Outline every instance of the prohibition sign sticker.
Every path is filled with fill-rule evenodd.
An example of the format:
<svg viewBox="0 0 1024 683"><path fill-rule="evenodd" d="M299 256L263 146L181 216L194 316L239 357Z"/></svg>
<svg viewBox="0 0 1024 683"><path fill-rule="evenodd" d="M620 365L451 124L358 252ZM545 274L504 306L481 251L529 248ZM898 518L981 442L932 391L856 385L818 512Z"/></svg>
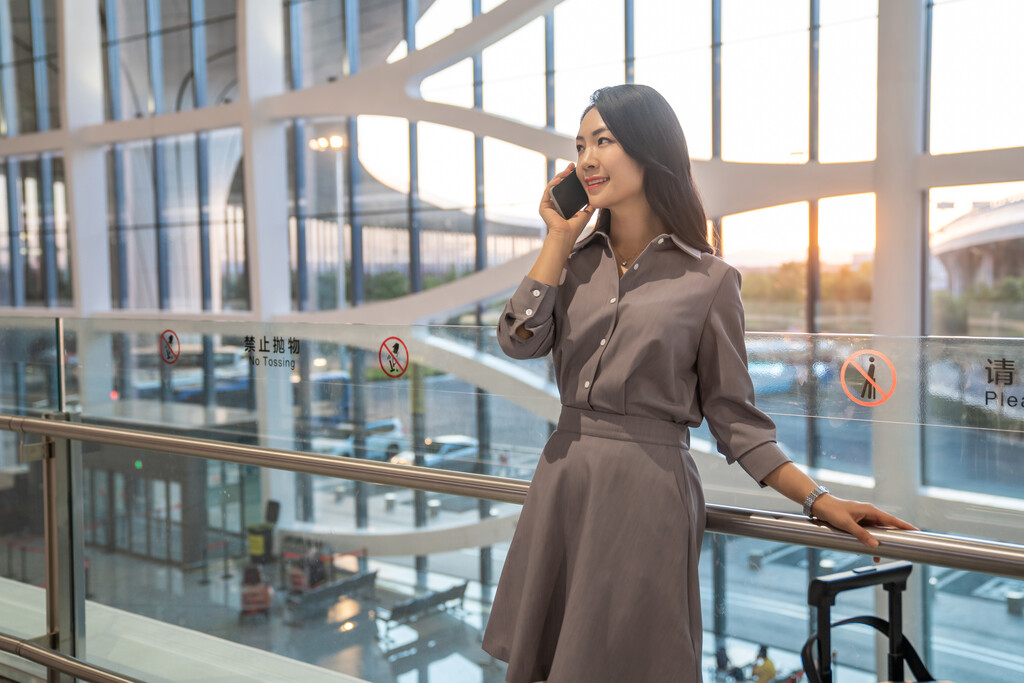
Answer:
<svg viewBox="0 0 1024 683"><path fill-rule="evenodd" d="M397 378L402 376L408 367L409 361L409 354L407 348L402 340L397 337L388 337L381 345L379 352L379 361L382 369L390 378Z"/></svg>
<svg viewBox="0 0 1024 683"><path fill-rule="evenodd" d="M855 353L849 356L842 365L840 376L843 390L848 397L857 404L868 407L880 405L890 398L895 391L897 380L897 374L893 364L887 356L875 350L867 349ZM891 378L891 384L887 391L881 387L889 383L879 380L876 375L876 368L879 362L884 363L888 368ZM851 381L847 382L847 370L851 365L857 372L852 374Z"/></svg>
<svg viewBox="0 0 1024 683"><path fill-rule="evenodd" d="M160 334L160 352L162 361L167 364L175 364L180 356L180 343L177 335L173 330L167 329Z"/></svg>

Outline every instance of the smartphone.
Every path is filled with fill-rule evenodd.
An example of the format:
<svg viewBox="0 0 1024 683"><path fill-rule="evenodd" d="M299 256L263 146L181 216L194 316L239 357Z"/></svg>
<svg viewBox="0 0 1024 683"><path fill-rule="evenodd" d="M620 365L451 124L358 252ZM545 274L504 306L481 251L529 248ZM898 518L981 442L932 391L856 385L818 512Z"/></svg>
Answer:
<svg viewBox="0 0 1024 683"><path fill-rule="evenodd" d="M557 211L563 218L568 219L589 203L588 195L577 175L574 172L562 180L559 184L552 187L549 193Z"/></svg>

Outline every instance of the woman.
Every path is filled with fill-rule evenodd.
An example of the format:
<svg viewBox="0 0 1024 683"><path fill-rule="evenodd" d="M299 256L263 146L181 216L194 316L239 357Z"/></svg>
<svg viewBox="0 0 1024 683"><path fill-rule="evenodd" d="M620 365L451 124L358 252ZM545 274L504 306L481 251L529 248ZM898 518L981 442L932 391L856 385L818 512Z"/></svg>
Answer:
<svg viewBox="0 0 1024 683"><path fill-rule="evenodd" d="M540 459L503 569L483 643L485 651L509 663L507 681L520 683L549 679L552 683L620 681L696 683L701 680L701 624L697 566L706 518L699 474L688 451L688 430L706 418L726 460L739 463L761 486L769 486L874 548L878 543L859 523L914 528L870 505L830 496L792 464L776 444L774 423L754 406L754 392L747 370L738 272L714 256L706 238L706 218L692 178L684 136L670 105L651 87L625 84L596 91L584 113L576 141L578 158L550 182L539 209L548 231L537 261L505 308L497 331L503 351L515 358L541 357L551 350L563 407L558 425ZM557 213L547 191L574 171L584 184L590 204L566 221ZM593 212L599 208L595 231L576 243Z"/></svg>

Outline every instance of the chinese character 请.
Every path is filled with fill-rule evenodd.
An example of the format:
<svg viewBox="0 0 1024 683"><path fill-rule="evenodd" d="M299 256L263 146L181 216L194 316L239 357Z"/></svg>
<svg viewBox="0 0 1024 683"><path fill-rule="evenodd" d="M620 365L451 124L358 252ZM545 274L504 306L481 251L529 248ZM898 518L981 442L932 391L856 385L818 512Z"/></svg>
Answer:
<svg viewBox="0 0 1024 683"><path fill-rule="evenodd" d="M1015 361L1002 358L997 360L987 359L986 372L987 383L998 385L1010 385L1014 383L1015 375Z"/></svg>

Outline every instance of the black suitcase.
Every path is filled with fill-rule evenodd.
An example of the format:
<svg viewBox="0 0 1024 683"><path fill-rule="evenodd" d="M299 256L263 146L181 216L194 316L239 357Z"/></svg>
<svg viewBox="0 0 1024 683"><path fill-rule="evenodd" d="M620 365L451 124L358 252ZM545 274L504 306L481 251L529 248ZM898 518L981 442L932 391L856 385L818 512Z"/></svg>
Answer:
<svg viewBox="0 0 1024 683"><path fill-rule="evenodd" d="M818 629L806 642L802 651L802 660L809 683L832 683L833 677L831 666L831 627L854 623L868 625L888 635L889 644L888 663L889 681L904 682L904 661L908 665L916 681L935 681L912 645L902 634L902 598L912 566L910 562L893 562L888 564L863 567L814 579L808 588L808 603L817 608ZM888 592L889 621L872 616L861 616L830 623L830 612L836 597L841 592L880 584Z"/></svg>

